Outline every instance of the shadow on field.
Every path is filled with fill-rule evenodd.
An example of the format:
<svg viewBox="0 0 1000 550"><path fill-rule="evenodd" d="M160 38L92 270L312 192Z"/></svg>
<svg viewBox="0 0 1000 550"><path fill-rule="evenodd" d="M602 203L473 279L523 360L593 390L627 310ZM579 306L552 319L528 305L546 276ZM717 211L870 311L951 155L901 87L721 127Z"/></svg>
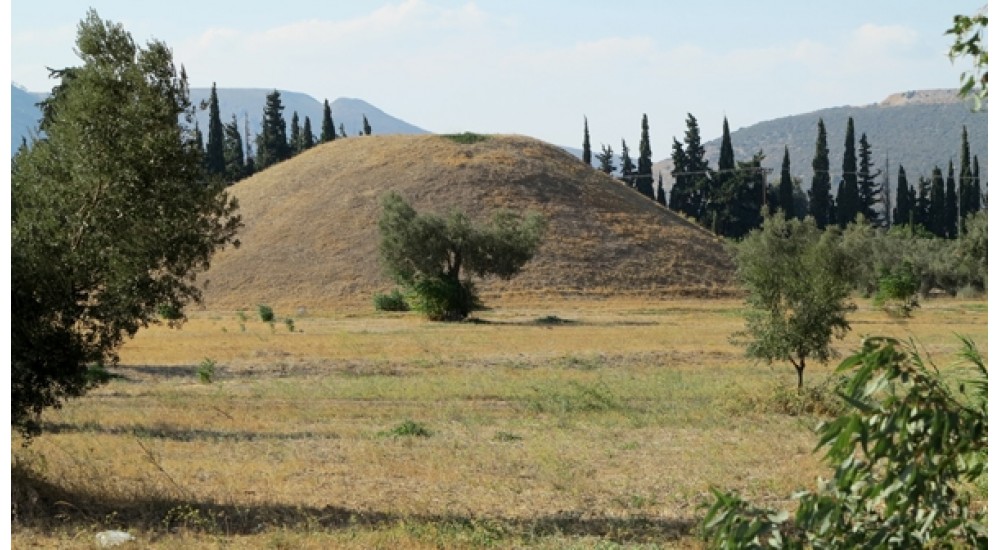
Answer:
<svg viewBox="0 0 1000 550"><path fill-rule="evenodd" d="M674 541L694 533L697 521L689 518L668 519L641 516L619 517L586 516L570 511L530 518L482 517L460 515L402 514L328 506L321 508L275 503L229 504L166 496L111 497L68 490L39 477L29 469L15 463L12 467L12 524L14 528L37 531L98 530L109 528L126 529L142 538L180 531L199 532L214 536L249 535L278 529L299 530L306 532L358 529L367 530L393 529L403 524L451 533L483 534L495 539L529 542L545 536L594 537L622 544Z"/></svg>
<svg viewBox="0 0 1000 550"><path fill-rule="evenodd" d="M83 433L121 435L130 435L138 437L148 437L182 442L199 441L226 441L287 440L324 439L339 439L338 435L333 433L311 432L287 432L277 433L210 430L174 427L165 425L145 426L138 425L128 426L105 426L92 422L87 422L79 424L46 422L42 426L44 433Z"/></svg>

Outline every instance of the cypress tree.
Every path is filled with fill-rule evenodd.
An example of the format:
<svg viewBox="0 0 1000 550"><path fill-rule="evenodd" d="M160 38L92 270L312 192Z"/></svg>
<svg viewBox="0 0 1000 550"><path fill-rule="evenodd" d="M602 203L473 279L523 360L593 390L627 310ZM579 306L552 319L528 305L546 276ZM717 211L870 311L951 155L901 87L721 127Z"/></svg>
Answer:
<svg viewBox="0 0 1000 550"><path fill-rule="evenodd" d="M978 155L973 156L972 169L972 186L970 190L969 214L973 214L982 210L982 200L983 196L980 181L980 170L979 166Z"/></svg>
<svg viewBox="0 0 1000 550"><path fill-rule="evenodd" d="M853 221L858 213L862 212L859 195L858 182L858 169L855 148L854 126L853 117L849 117L845 138L845 149L842 166L842 177L837 196L837 221L840 226L844 227Z"/></svg>
<svg viewBox="0 0 1000 550"><path fill-rule="evenodd" d="M913 207L911 203L911 191L907 179L906 173L902 165L900 165L897 178L896 201L896 206L893 211L893 225L900 226L909 224L913 222L911 216Z"/></svg>
<svg viewBox="0 0 1000 550"><path fill-rule="evenodd" d="M702 219L706 206L706 191L711 178L708 162L705 158L705 150L700 137L700 129L696 118L689 113L686 124L687 128L685 135L685 157L686 161L685 170L691 179L689 184L692 191L688 204L688 215L696 219Z"/></svg>
<svg viewBox="0 0 1000 550"><path fill-rule="evenodd" d="M972 213L973 185L972 169L970 155L967 127L963 126L961 145L959 177L958 185L959 205L959 222L961 225L962 234L965 232L965 220L966 216Z"/></svg>
<svg viewBox="0 0 1000 550"><path fill-rule="evenodd" d="M652 154L650 145L648 119L645 113L642 118L637 174L635 186L638 191L652 200L656 199L653 187L652 172Z"/></svg>
<svg viewBox="0 0 1000 550"><path fill-rule="evenodd" d="M367 136L371 135L372 131L372 127L371 127L367 118L366 115L363 115L363 122L362 126L363 130L362 130L364 135Z"/></svg>
<svg viewBox="0 0 1000 550"><path fill-rule="evenodd" d="M784 149L784 154L781 167L781 173L778 191L778 207L783 211L786 221L791 219L795 216L794 207L794 190L792 177L790 171L790 158L787 144Z"/></svg>
<svg viewBox="0 0 1000 550"><path fill-rule="evenodd" d="M949 238L955 238L958 234L958 200L953 162L949 161L947 182L946 183L944 225L944 234Z"/></svg>
<svg viewBox="0 0 1000 550"><path fill-rule="evenodd" d="M672 154L671 156L673 164L672 176L674 177L674 183L669 194L668 204L668 208L675 211L687 213L687 203L692 195L693 191L690 186L691 178L687 171L687 162L685 152L682 144L675 138L672 145Z"/></svg>
<svg viewBox="0 0 1000 550"><path fill-rule="evenodd" d="M665 189L663 183L662 171L658 176L657 192L656 197L657 202L666 208L667 205Z"/></svg>
<svg viewBox="0 0 1000 550"><path fill-rule="evenodd" d="M945 237L947 234L946 196L944 178L940 168L935 166L932 175L929 210L928 215L930 224L928 228L934 234L940 237Z"/></svg>
<svg viewBox="0 0 1000 550"><path fill-rule="evenodd" d="M728 234L726 227L734 221L733 210L739 207L735 203L738 199L734 187L738 185L735 159L727 117L724 117L718 169L715 177L705 180L704 202L705 206L702 223L716 234Z"/></svg>
<svg viewBox="0 0 1000 550"><path fill-rule="evenodd" d="M322 123L321 124L321 129L320 142L324 143L335 140L337 136L331 111L329 101L325 99L324 102Z"/></svg>
<svg viewBox="0 0 1000 550"><path fill-rule="evenodd" d="M214 81L210 92L209 107L209 116L208 131L206 149L206 168L209 176L223 177L226 171L224 150L225 146L224 142L225 138L219 110L219 104L216 85Z"/></svg>
<svg viewBox="0 0 1000 550"><path fill-rule="evenodd" d="M913 217L916 224L922 227L929 232L933 232L933 226L931 212L931 181L922 176L918 180L916 195L916 199L913 204L913 208L914 212Z"/></svg>
<svg viewBox="0 0 1000 550"><path fill-rule="evenodd" d="M263 124L262 131L257 137L257 152L255 165L257 170L262 170L272 165L290 158L291 150L288 142L286 124L282 114L284 107L281 102L280 92L275 90L267 96L263 114Z"/></svg>
<svg viewBox="0 0 1000 550"><path fill-rule="evenodd" d="M587 119L585 116L584 132L583 147L582 160L586 165L591 166L591 150L590 137L588 123Z"/></svg>
<svg viewBox="0 0 1000 550"><path fill-rule="evenodd" d="M630 187L634 187L635 181L635 165L630 157L630 152L625 140L622 138L621 169L621 181Z"/></svg>
<svg viewBox="0 0 1000 550"><path fill-rule="evenodd" d="M863 214L866 221L873 226L880 227L884 225L883 216L878 207L881 199L880 187L875 178L880 175L881 171L872 171L873 165L871 146L868 141L865 133L863 133L859 143L858 172L857 182L859 194L859 211Z"/></svg>
<svg viewBox="0 0 1000 550"><path fill-rule="evenodd" d="M312 148L315 144L315 137L312 131L310 119L308 116L305 116L302 132L302 149L305 150Z"/></svg>
<svg viewBox="0 0 1000 550"><path fill-rule="evenodd" d="M827 137L824 123L821 117L818 124L818 132L812 164L813 174L811 188L809 192L809 203L808 214L814 218L818 229L824 229L831 221L829 214L831 210L829 156L829 150L827 144Z"/></svg>
<svg viewBox="0 0 1000 550"><path fill-rule="evenodd" d="M340 123L339 126L339 137L343 138L347 138L347 134L345 128L344 123Z"/></svg>
<svg viewBox="0 0 1000 550"><path fill-rule="evenodd" d="M294 111L292 116L290 130L289 143L292 156L299 154L302 150L302 141L301 130L297 111Z"/></svg>
<svg viewBox="0 0 1000 550"><path fill-rule="evenodd" d="M232 182L238 181L244 177L246 170L241 133L235 113L231 122L224 125L224 155L225 177L227 181Z"/></svg>

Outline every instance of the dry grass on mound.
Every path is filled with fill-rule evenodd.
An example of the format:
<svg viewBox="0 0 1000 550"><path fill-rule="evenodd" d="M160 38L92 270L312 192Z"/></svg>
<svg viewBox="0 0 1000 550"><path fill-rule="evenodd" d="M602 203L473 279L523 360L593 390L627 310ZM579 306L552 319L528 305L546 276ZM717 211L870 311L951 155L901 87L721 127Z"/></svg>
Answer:
<svg viewBox="0 0 1000 550"><path fill-rule="evenodd" d="M419 210L442 212L458 209L482 218L497 207L539 211L548 217L550 230L538 255L517 278L509 282L485 281L480 286L486 293L577 293L588 295L639 293L654 295L721 295L731 292L732 263L720 240L553 146L529 138L497 135L473 144L460 144L441 136L390 136L345 139L322 145L237 184L231 191L239 199L246 226L240 236L242 247L218 253L205 280L207 309L230 309L266 303L289 307L323 308L368 302L374 292L390 289L393 283L382 275L377 256L379 198L391 190L399 192Z"/></svg>

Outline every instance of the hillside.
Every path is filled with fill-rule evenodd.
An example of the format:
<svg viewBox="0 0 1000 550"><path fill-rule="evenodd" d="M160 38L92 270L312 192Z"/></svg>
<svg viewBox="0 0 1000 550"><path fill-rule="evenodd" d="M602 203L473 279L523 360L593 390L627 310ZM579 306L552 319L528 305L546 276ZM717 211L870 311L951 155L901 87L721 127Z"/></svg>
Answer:
<svg viewBox="0 0 1000 550"><path fill-rule="evenodd" d="M834 186L839 180L848 117L854 118L856 144L865 132L872 147L876 169L883 169L888 155L890 180L894 188L900 163L905 169L910 183L915 185L920 175L929 176L935 164L945 170L950 159L958 165L963 125L968 128L971 155L978 155L983 182L988 182L988 118L986 112L973 112L968 104L957 99L953 90L925 90L895 94L876 104L858 107L844 106L757 123L751 126L730 131L735 155L738 160L748 160L760 149L767 155L763 166L773 169L772 180L777 180L785 146L788 145L793 177L801 177L804 190L809 188L812 175L811 163L814 156L818 121L822 118L826 128ZM705 143L706 157L712 167L717 166L721 142L719 138ZM662 170L665 184L672 184L672 161L668 158L654 164L654 173ZM702 135L714 135L722 129L701 128Z"/></svg>
<svg viewBox="0 0 1000 550"><path fill-rule="evenodd" d="M374 292L390 290L394 285L380 272L377 257L379 198L391 189L400 193L418 209L443 212L455 207L478 219L497 207L540 210L549 220L549 231L539 253L520 276L508 282L490 280L479 285L486 295L526 293L712 295L730 291L732 265L724 246L711 235L597 171L588 168L557 147L526 137L496 136L472 145L461 145L441 136L377 136L340 140L317 147L235 185L231 192L239 199L246 226L239 236L243 246L218 253L205 280L207 309L249 308L261 302L284 308L327 308L346 303L369 304Z"/></svg>

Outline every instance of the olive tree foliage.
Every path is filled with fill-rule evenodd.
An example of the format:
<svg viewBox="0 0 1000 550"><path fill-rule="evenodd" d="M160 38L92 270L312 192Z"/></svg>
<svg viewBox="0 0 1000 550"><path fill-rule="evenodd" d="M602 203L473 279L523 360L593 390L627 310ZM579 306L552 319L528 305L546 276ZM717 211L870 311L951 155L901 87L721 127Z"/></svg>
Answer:
<svg viewBox="0 0 1000 550"><path fill-rule="evenodd" d="M394 191L382 198L382 213L379 221L381 261L387 272L410 292L413 305L434 320L462 320L480 306L471 277L495 276L507 280L517 275L539 248L546 226L544 218L536 212L523 215L507 210L496 211L488 224L476 224L461 212L454 211L447 216L419 213Z"/></svg>
<svg viewBox="0 0 1000 550"><path fill-rule="evenodd" d="M971 16L960 14L954 16L952 26L944 34L953 35L954 40L949 50L949 57L953 60L962 57L970 56L973 67L971 71L962 72L961 79L960 95L964 97L973 96L978 110L982 102L988 99L988 47L987 43L988 17L985 5L981 11Z"/></svg>
<svg viewBox="0 0 1000 550"><path fill-rule="evenodd" d="M960 358L966 380L955 391L945 382L932 362L923 360L912 342L908 346L889 338L868 338L858 353L846 359L837 369L852 375L842 395L849 408L847 413L819 426L817 451L825 448L825 460L833 471L831 480L820 480L817 489L792 495L798 503L795 513L757 508L733 493L713 489L715 498L703 523L704 534L718 548L987 548L986 506L973 506L973 496L986 500L988 437L988 368L972 341L964 339Z"/></svg>
<svg viewBox="0 0 1000 550"><path fill-rule="evenodd" d="M850 302L851 284L850 264L838 245L838 237L835 230L819 231L812 218L786 220L781 216L767 216L761 228L753 231L736 246L737 276L747 291L744 330L734 335L734 343L745 345L748 356L769 361L789 361L797 372L799 389L803 387L803 374L808 360L828 361L835 354L831 344L834 337L842 338L850 328L846 316L855 306Z"/></svg>
<svg viewBox="0 0 1000 550"><path fill-rule="evenodd" d="M181 311L185 303L201 298L194 274L207 268L213 251L235 241L240 223L236 202L227 196L220 184L208 183L192 133L178 120L194 118L183 68L178 77L169 48L159 41L139 47L120 24L102 21L92 9L78 26L76 50L83 64L51 72L59 82L43 105L42 137L12 160L11 282L12 286L11 398L12 426L28 436L39 432L38 416L47 407L57 407L67 398L78 396L102 380L103 367L117 363L117 347L141 327L156 321L158 309Z"/></svg>

